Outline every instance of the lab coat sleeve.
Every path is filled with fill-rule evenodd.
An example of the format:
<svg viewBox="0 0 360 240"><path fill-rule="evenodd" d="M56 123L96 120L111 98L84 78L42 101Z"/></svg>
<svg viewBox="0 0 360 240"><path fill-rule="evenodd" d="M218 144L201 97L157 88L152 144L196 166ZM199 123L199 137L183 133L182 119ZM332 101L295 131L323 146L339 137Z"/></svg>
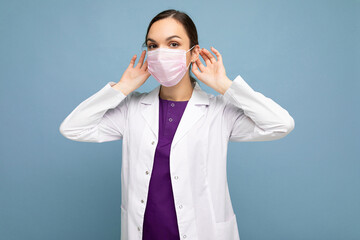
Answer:
<svg viewBox="0 0 360 240"><path fill-rule="evenodd" d="M71 140L83 142L98 142L98 143L122 139L125 127L128 109L129 100L131 93L126 95L119 90L112 88L115 82L108 82L103 88L82 102L64 119L59 128L60 133L65 137Z"/></svg>
<svg viewBox="0 0 360 240"><path fill-rule="evenodd" d="M295 124L294 120L287 111L274 101L261 93L253 90L239 74L226 91L223 96L225 100L225 105L223 113L224 121L226 125L227 133L229 137L229 141L237 142L254 141L269 141L279 139L286 136L288 134L294 129Z"/></svg>

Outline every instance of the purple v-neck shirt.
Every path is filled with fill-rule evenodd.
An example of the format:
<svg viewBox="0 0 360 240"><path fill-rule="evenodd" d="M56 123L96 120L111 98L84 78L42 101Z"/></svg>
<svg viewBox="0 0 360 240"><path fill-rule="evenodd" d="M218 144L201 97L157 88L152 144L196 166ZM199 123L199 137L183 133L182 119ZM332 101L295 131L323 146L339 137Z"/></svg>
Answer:
<svg viewBox="0 0 360 240"><path fill-rule="evenodd" d="M162 99L159 96L159 137L154 159L153 167L149 185L148 195L145 212L143 226L143 240L178 240L180 239L172 188L171 181L169 159L170 149L173 138L188 101L174 101Z"/></svg>

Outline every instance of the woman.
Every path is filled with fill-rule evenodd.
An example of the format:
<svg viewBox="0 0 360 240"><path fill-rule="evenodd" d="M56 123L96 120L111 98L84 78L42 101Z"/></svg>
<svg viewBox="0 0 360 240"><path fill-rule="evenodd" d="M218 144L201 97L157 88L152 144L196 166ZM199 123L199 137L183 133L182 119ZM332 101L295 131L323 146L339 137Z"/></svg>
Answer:
<svg viewBox="0 0 360 240"><path fill-rule="evenodd" d="M294 121L287 111L271 99L252 89L239 75L232 81L227 77L221 55L215 48L210 48L214 55L206 49L199 47L195 25L186 13L170 9L159 13L150 23L145 37L148 56L144 62L146 50L142 52L139 61L135 67L136 54L118 82L108 82L103 88L76 107L61 124L60 131L67 139L85 142L104 142L122 139L121 198L121 240L143 239L148 240L167 240L180 239L203 240L239 240L238 228L228 189L226 170L226 162L228 141L244 142L249 141L269 141L282 138L294 129ZM151 75L161 84L149 92L143 93L136 91ZM202 90L196 80L190 76L190 64L192 73L203 83L217 91L219 95L215 96ZM201 63L199 55L204 59L206 66Z"/></svg>

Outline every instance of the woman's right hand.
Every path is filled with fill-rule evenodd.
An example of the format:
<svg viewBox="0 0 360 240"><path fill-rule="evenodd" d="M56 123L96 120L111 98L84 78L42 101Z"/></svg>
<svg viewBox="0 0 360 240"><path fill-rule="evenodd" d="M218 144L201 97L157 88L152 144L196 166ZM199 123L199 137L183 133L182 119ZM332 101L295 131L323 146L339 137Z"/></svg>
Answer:
<svg viewBox="0 0 360 240"><path fill-rule="evenodd" d="M134 67L135 61L137 57L136 54L133 56L128 67L123 74L120 80L117 84L113 85L112 87L123 92L126 96L127 95L133 91L138 88L148 79L151 74L147 71L148 64L146 60L143 64L146 52L144 49L139 60L138 64Z"/></svg>

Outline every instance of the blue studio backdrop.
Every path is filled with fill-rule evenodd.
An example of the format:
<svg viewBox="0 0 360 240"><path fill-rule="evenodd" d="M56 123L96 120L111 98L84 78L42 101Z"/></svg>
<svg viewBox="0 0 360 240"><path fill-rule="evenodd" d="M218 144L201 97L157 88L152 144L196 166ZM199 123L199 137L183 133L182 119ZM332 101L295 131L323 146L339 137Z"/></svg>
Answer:
<svg viewBox="0 0 360 240"><path fill-rule="evenodd" d="M204 1L112 1L106 0L80 1L76 0L50 1L9 1L1 0L0 5L0 69L0 106L2 111L0 121L0 240L61 240L65 239L110 240L120 239L120 205L121 195L120 178L122 142L117 141L98 144L70 141L59 133L60 123L78 104L102 88L107 82L119 80L134 54L140 56L148 24L157 13L170 8L186 12L195 22L199 36L199 46L208 49L213 45L222 54L227 74L232 81L239 73L253 89L271 98L289 111L295 122L295 129L285 138L268 142L229 142L228 158L228 179L233 206L236 213L241 240L351 240L360 239L360 225L359 96L360 43L359 30L360 2L355 0L283 1L278 0ZM151 91L158 83L151 76L137 91ZM201 87L210 93L217 95L215 91L200 82Z"/></svg>

